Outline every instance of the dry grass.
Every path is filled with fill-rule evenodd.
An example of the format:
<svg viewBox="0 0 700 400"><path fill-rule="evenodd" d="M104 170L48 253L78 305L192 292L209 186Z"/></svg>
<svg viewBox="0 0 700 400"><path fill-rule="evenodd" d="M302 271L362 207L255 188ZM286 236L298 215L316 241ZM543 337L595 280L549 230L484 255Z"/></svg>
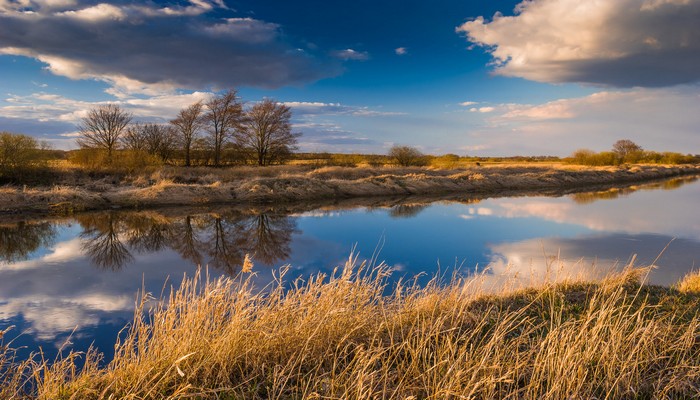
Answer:
<svg viewBox="0 0 700 400"><path fill-rule="evenodd" d="M628 271L597 283L563 283L491 296L479 289L484 277L465 279L456 277L443 285L436 279L423 288L402 283L387 295L387 268L364 269L351 260L329 278L322 275L286 286L278 284L259 292L253 288L250 280L225 278L210 281L200 275L185 279L178 290L146 312L153 299L143 295L126 338L116 346L115 359L104 368L98 368L95 353L88 354L84 371L76 372L72 355L52 366L40 361L11 369L0 358L0 382L4 382L2 399L36 398L41 399L299 399L303 398L424 399L465 398L488 399L693 398L700 396L700 361L698 297L666 288L643 286L638 281L640 270ZM28 375L35 383L35 392L21 395L18 384Z"/></svg>
<svg viewBox="0 0 700 400"><path fill-rule="evenodd" d="M700 270L692 272L688 274L679 282L677 286L679 291L685 293L689 293L700 294Z"/></svg>
<svg viewBox="0 0 700 400"><path fill-rule="evenodd" d="M237 204L292 202L386 196L467 194L471 195L528 194L546 190L582 190L589 186L617 185L700 174L700 166L657 166L611 167L542 166L505 164L456 169L439 169L428 167L367 167L363 168L335 167L314 168L307 166L239 167L218 169L203 167L164 167L153 172L145 172L124 177L106 176L93 179L88 176L47 187L24 188L15 186L0 188L0 212L13 212L30 210L43 212L94 209L109 207L149 207L171 205L214 204L218 203Z"/></svg>

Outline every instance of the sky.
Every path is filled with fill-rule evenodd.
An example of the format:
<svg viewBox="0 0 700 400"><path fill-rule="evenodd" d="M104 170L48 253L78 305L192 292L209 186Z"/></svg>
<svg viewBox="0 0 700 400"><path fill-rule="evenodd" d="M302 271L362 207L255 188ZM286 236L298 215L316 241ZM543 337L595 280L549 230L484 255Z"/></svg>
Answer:
<svg viewBox="0 0 700 400"><path fill-rule="evenodd" d="M75 149L76 125L90 108L113 102L133 113L136 121L164 123L173 118L180 109L225 89L236 88L248 106L268 97L292 107L294 130L301 133L299 148L303 151L384 154L394 144L414 146L426 153L483 156L541 155L567 156L577 149L608 150L617 139L631 139L646 149L698 154L700 145L700 0L530 0L526 1L412 0L299 1L241 0L141 1L61 0L0 0L0 130L32 135L60 149Z"/></svg>

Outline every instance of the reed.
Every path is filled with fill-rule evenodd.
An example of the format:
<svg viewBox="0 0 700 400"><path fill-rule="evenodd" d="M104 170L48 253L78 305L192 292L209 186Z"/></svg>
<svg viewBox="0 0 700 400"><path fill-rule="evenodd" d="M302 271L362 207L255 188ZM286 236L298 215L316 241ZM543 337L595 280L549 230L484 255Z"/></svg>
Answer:
<svg viewBox="0 0 700 400"><path fill-rule="evenodd" d="M41 399L360 399L429 399L462 398L489 399L694 398L700 395L700 318L698 314L700 297L674 289L642 284L647 269L629 269L598 282L553 282L532 288L494 293L485 276L436 278L422 287L410 282L389 285L390 270L384 265L368 269L351 257L345 265L331 274L285 283L285 271L280 272L275 283L263 289L255 289L249 277L209 279L204 273L187 278L163 300L141 293L128 333L116 346L114 360L100 368L98 354L72 354L52 364L38 358L18 365L7 358L11 350L5 348L0 359L0 396L4 399L36 398ZM76 356L84 357L85 367L78 372L74 362Z"/></svg>

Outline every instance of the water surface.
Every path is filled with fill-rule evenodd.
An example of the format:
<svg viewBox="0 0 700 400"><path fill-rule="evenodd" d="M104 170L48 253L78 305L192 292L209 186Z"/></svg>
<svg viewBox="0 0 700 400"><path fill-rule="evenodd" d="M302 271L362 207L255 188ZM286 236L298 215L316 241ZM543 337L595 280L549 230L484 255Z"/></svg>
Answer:
<svg viewBox="0 0 700 400"><path fill-rule="evenodd" d="M157 295L168 286L195 272L198 265L207 266L211 275L237 275L246 254L253 256L256 282L261 286L272 280L272 271L291 264L290 278L329 271L346 261L352 249L363 258L375 258L394 267L396 278L458 267L465 274L488 267L494 281L504 274L529 282L537 281L560 270L564 264L569 272L594 279L612 268L622 268L635 254L637 265L656 264L650 282L670 286L700 262L700 213L695 213L700 187L695 178L681 178L659 183L553 197L532 196L474 199L465 197L439 201L418 198L366 200L337 204L272 207L225 207L84 213L70 218L3 218L0 223L0 331L14 325L11 337L21 333L12 346L26 346L26 352L41 346L50 358L62 347L85 351L92 342L109 356L117 333L131 320L137 291L143 287Z"/></svg>

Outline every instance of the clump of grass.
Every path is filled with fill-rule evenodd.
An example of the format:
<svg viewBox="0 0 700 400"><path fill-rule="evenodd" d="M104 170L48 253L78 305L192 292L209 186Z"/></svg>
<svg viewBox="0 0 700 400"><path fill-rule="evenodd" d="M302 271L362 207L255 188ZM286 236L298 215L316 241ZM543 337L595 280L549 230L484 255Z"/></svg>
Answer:
<svg viewBox="0 0 700 400"><path fill-rule="evenodd" d="M700 270L696 270L687 274L677 285L679 291L685 293L689 293L700 294Z"/></svg>
<svg viewBox="0 0 700 400"><path fill-rule="evenodd" d="M567 282L494 295L479 289L483 277L465 278L455 276L446 283L436 278L424 287L401 282L387 295L389 269L384 266L366 270L352 259L329 276L322 275L284 285L282 273L275 284L263 290L255 290L250 278L223 278L212 280L200 275L184 279L179 288L147 311L153 299L143 294L126 338L116 344L114 361L99 369L95 352L88 354L83 371L76 372L73 355L53 365L38 361L28 370L35 390L26 397L46 399L209 399L384 398L391 399L422 398L547 399L578 398L694 398L700 395L699 298L666 288L642 285L637 279L645 274L631 270L596 283ZM19 382L5 371L5 376L11 386Z"/></svg>

